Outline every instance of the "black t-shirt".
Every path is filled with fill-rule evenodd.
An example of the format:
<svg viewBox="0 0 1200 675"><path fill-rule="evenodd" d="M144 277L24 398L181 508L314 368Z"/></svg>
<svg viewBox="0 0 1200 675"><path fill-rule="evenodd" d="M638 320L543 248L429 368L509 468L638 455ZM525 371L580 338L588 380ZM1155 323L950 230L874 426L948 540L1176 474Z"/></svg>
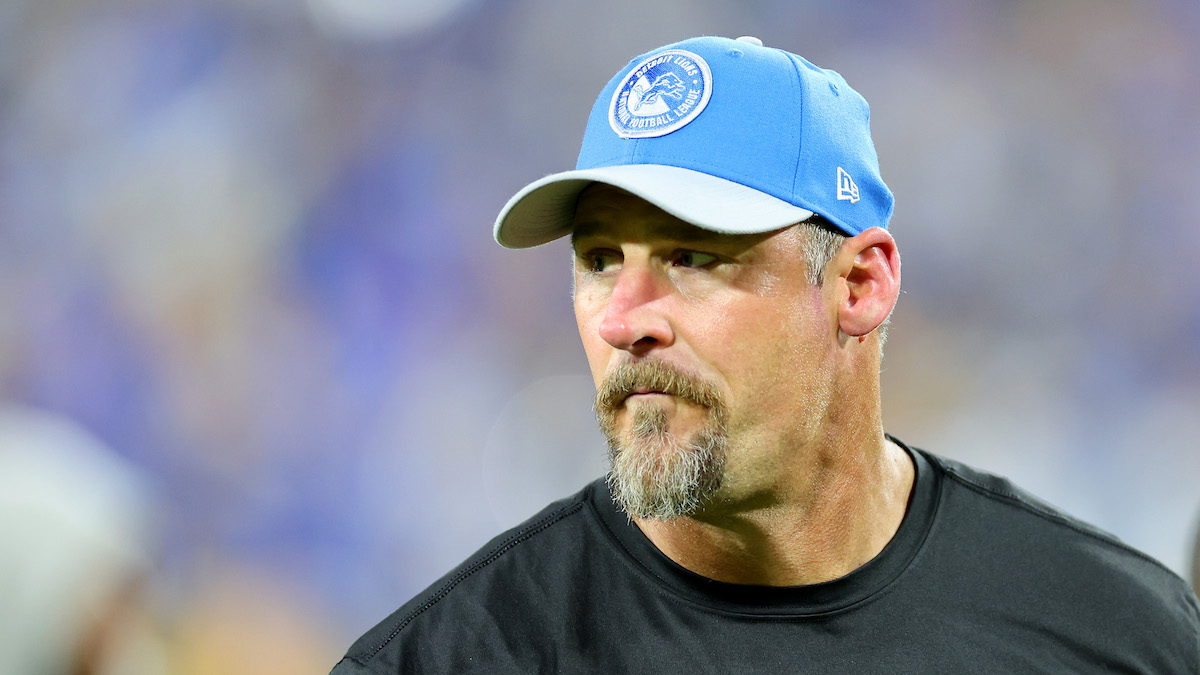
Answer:
<svg viewBox="0 0 1200 675"><path fill-rule="evenodd" d="M821 584L785 588L727 584L695 575L662 555L614 503L602 479L570 498L554 503L523 524L503 534L359 639L331 675L418 673L1031 673L1095 672L1200 674L1200 603L1180 577L1115 538L1062 513L999 478L908 447L917 468L911 504L895 537L876 558L845 577Z"/></svg>

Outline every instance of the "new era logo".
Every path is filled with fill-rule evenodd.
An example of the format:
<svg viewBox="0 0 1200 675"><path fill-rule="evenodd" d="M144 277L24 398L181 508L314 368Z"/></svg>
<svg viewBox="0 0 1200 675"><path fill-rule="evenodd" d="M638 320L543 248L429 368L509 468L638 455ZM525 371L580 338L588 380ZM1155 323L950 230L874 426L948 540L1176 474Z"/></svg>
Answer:
<svg viewBox="0 0 1200 675"><path fill-rule="evenodd" d="M860 198L858 186L854 182L850 175L842 168L838 166L837 173L837 199L840 201L849 201L853 204L858 202Z"/></svg>

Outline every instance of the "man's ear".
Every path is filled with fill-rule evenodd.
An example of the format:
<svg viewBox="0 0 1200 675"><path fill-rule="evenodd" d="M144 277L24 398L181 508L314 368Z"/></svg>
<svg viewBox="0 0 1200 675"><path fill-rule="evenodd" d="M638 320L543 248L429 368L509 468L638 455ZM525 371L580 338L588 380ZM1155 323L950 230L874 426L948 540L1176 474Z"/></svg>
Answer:
<svg viewBox="0 0 1200 675"><path fill-rule="evenodd" d="M847 335L854 337L865 336L885 321L897 302L900 286L900 258L894 239L885 229L874 227L845 240L835 259L831 277L825 283L834 282L838 294L837 317L840 330Z"/></svg>

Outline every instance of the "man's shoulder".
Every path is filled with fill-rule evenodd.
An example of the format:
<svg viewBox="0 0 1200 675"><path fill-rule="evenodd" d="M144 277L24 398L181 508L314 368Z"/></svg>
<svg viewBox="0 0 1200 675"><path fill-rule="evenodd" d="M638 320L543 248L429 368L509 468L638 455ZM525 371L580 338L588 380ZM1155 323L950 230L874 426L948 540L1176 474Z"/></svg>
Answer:
<svg viewBox="0 0 1200 675"><path fill-rule="evenodd" d="M1124 542L1117 536L1074 516L1015 484L1009 479L949 458L922 451L939 470L949 485L943 498L948 508L964 511L964 515L994 538L1026 532L1032 542L1085 544L1086 548L1107 551L1118 558L1174 575L1158 561Z"/></svg>
<svg viewBox="0 0 1200 675"><path fill-rule="evenodd" d="M530 617L529 604L538 604L547 614L559 611L554 605L562 594L562 585L590 546L587 540L596 538L592 528L577 525L590 522L583 514L594 487L593 483L571 497L554 502L521 524L497 536L440 579L415 596L357 640L333 672L338 675L356 673L395 672L403 653L415 649L437 649L437 644L407 644L408 634L419 633L423 642L432 639L444 646L479 638L479 626L495 623L502 627L508 617Z"/></svg>
<svg viewBox="0 0 1200 675"><path fill-rule="evenodd" d="M1150 558L1123 543L1118 537L1072 515L1013 483L1010 479L966 464L960 461L922 451L951 485L951 490L958 489L966 495L972 495L978 498L965 500L964 504L967 508L985 510L991 515L1006 514L1015 518L1027 528L1056 530L1062 530L1065 536L1078 536L1099 542L1103 546L1114 547L1128 554L1153 562Z"/></svg>
<svg viewBox="0 0 1200 675"><path fill-rule="evenodd" d="M1043 608L1058 606L1066 613L1100 615L1107 624L1139 622L1148 629L1165 631L1158 636L1164 640L1170 632L1195 642L1200 632L1200 606L1187 583L1159 561L1129 545L1116 536L1071 515L1000 476L952 460L922 451L942 476L943 486L937 519L944 531L930 546L939 552L940 564L956 566L957 572L982 594L989 588L1010 602L1023 598Z"/></svg>

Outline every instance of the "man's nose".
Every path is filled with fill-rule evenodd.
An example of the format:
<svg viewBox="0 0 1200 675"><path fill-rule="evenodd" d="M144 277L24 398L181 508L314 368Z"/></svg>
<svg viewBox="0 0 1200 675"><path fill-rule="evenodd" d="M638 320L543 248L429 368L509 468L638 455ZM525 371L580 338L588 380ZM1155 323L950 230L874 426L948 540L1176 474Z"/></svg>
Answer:
<svg viewBox="0 0 1200 675"><path fill-rule="evenodd" d="M636 356L647 354L655 349L670 346L674 340L673 328L662 308L664 297L670 293L669 281L660 277L655 271L644 266L626 266L622 268L614 285L599 331L601 337L615 348L627 351Z"/></svg>

